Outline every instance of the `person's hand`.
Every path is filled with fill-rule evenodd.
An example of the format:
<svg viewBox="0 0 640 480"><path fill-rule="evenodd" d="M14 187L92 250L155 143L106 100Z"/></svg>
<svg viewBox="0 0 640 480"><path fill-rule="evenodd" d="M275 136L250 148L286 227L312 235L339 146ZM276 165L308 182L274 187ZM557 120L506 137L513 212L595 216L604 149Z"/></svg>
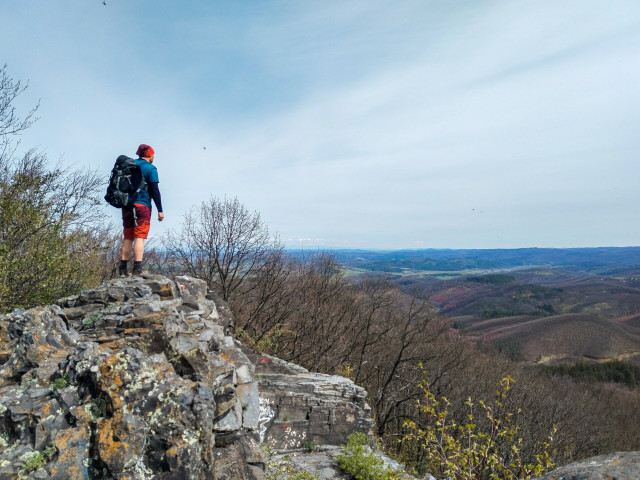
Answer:
<svg viewBox="0 0 640 480"><path fill-rule="evenodd" d="M158 215L158 221L160 221L160 222L164 220L164 214L163 212L159 212Z"/></svg>

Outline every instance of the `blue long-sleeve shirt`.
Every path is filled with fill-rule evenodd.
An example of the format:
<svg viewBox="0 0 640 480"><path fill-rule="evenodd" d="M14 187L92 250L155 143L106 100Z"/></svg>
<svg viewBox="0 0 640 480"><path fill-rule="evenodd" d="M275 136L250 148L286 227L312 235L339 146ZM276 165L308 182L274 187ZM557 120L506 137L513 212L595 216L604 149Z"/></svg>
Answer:
<svg viewBox="0 0 640 480"><path fill-rule="evenodd" d="M135 160L137 165L139 166L147 184L146 190L142 190L134 197L133 202L145 205L151 208L152 206L151 201L153 200L159 212L163 212L161 200L161 196L158 185L159 181L157 168L152 164L143 159L139 158Z"/></svg>

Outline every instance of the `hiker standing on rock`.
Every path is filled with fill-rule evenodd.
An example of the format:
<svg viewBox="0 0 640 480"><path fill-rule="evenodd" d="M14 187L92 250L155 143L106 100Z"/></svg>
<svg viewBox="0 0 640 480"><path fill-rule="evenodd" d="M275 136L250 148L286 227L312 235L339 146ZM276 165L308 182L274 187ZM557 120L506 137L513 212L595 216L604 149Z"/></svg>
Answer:
<svg viewBox="0 0 640 480"><path fill-rule="evenodd" d="M144 250L144 241L148 236L152 211L151 199L155 203L158 213L158 221L163 221L164 217L161 201L161 196L158 186L159 181L157 169L153 164L154 158L154 151L152 147L142 143L135 152L139 158L135 160L141 171L146 181L146 186L134 195L132 208L122 208L122 215L124 239L121 250L121 259L119 269L120 276L128 276L127 264L133 250L134 261L132 274L139 277L142 273L142 265Z"/></svg>

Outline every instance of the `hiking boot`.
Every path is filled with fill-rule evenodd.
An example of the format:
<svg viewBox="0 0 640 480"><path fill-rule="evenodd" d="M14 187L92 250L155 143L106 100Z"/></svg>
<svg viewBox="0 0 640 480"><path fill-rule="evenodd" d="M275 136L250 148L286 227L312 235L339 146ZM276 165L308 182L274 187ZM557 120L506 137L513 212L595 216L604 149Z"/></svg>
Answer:
<svg viewBox="0 0 640 480"><path fill-rule="evenodd" d="M129 276L128 271L126 266L120 266L118 271L121 278L127 277Z"/></svg>
<svg viewBox="0 0 640 480"><path fill-rule="evenodd" d="M142 265L134 265L132 273L133 277L134 276L140 277L143 276L143 272Z"/></svg>

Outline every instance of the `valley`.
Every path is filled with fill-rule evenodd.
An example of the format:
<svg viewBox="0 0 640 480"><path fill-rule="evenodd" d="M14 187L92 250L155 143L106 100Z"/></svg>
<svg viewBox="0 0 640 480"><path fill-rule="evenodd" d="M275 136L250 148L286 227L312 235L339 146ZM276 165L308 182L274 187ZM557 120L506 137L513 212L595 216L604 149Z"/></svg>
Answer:
<svg viewBox="0 0 640 480"><path fill-rule="evenodd" d="M542 365L563 365L584 362L599 362L622 361L640 367L640 247L621 248L565 249L469 250L428 250L395 252L339 251L337 255L348 275L369 274L384 275L406 293L430 300L440 316L451 321L451 327L487 348L494 349L513 360Z"/></svg>

